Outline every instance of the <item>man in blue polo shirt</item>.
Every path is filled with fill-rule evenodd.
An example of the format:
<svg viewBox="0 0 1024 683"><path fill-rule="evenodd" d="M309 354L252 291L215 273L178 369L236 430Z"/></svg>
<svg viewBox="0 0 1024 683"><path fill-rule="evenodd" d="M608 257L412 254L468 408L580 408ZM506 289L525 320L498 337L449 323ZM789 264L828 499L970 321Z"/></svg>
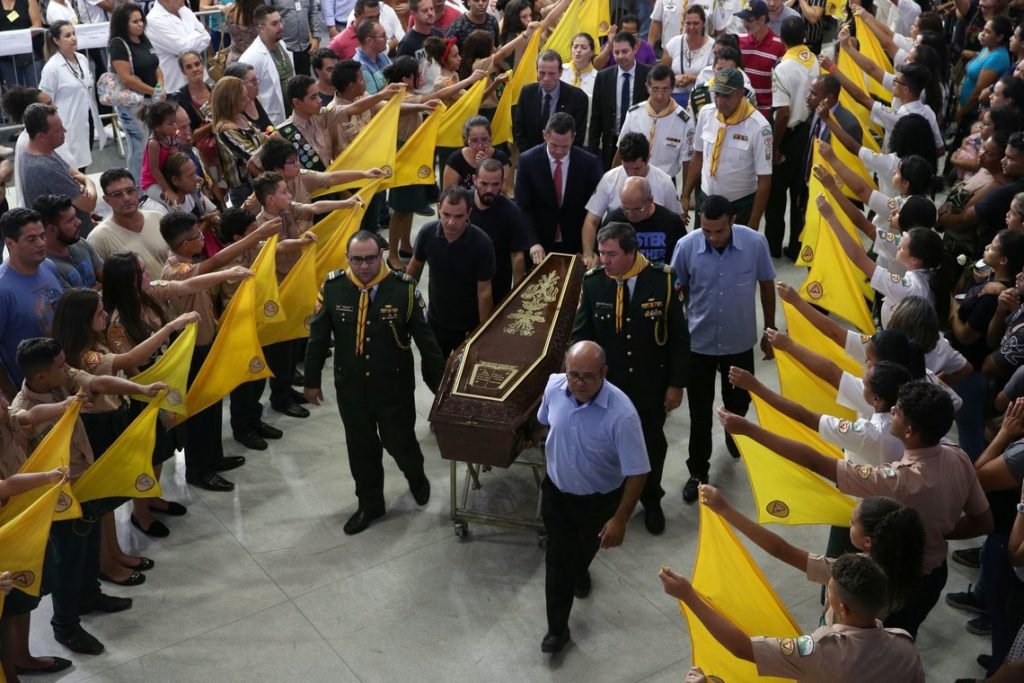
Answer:
<svg viewBox="0 0 1024 683"><path fill-rule="evenodd" d="M605 380L608 370L604 350L593 341L581 341L570 347L565 360L566 373L551 375L536 419L549 428L546 438L547 475L542 484L542 514L547 535L545 588L548 628L541 645L542 652L551 653L561 651L569 639L568 620L574 597L585 598L592 588L588 567L599 548L613 548L622 544L626 525L642 492L650 467L638 413L625 393Z"/></svg>
<svg viewBox="0 0 1024 683"><path fill-rule="evenodd" d="M699 484L707 483L711 451L712 410L715 393L715 375L719 373L724 406L732 412L745 416L750 400L748 393L732 386L727 379L730 365L754 372L753 348L758 341L754 300L755 281L759 289L765 327L774 329L775 309L774 269L765 236L748 227L734 224L734 209L728 199L719 195L709 195L702 206L700 229L688 234L677 243L671 265L678 275L687 303L691 352L689 387L690 432L688 466L690 477L683 490L683 499L690 504L697 499ZM767 359L773 356L772 348L763 334L760 345ZM734 458L740 454L730 436L726 434L726 445Z"/></svg>

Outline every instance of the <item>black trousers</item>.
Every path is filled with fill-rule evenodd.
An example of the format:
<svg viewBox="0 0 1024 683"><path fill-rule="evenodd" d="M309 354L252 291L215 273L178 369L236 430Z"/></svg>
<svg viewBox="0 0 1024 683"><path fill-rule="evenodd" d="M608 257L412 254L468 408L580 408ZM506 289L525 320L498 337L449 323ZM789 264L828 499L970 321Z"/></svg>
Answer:
<svg viewBox="0 0 1024 683"><path fill-rule="evenodd" d="M651 504L657 504L665 493L661 486L661 482L667 453L667 440L664 433L664 426L667 415L664 408L646 407L638 410L644 439L651 468L646 480L640 501L646 507Z"/></svg>
<svg viewBox="0 0 1024 683"><path fill-rule="evenodd" d="M274 376L269 379L271 405L277 407L286 405L292 401L291 389L291 380L294 369L294 345L292 341L283 341L263 347L264 356L268 366Z"/></svg>
<svg viewBox="0 0 1024 683"><path fill-rule="evenodd" d="M469 330L454 330L447 328L441 327L431 322L431 327L444 358L447 359L456 348L465 340L469 333Z"/></svg>
<svg viewBox="0 0 1024 683"><path fill-rule="evenodd" d="M568 628L568 621L574 599L574 588L577 581L585 575L600 546L599 531L616 512L622 496L622 487L604 494L576 495L562 492L546 477L542 484L542 515L548 539L545 558L546 573L545 590L548 631L552 634L563 634Z"/></svg>
<svg viewBox="0 0 1024 683"><path fill-rule="evenodd" d="M79 628L81 604L97 597L100 593L99 579L100 527L89 503L84 503L83 507L83 517L75 520L53 521L51 528L47 559L53 558L52 566L47 562L47 572L52 567L53 579L51 584L53 611L51 625L56 635L71 635Z"/></svg>
<svg viewBox="0 0 1024 683"><path fill-rule="evenodd" d="M292 51L294 70L295 75L311 75L311 56L308 50L302 50L298 51Z"/></svg>
<svg viewBox="0 0 1024 683"><path fill-rule="evenodd" d="M947 581L948 575L948 564L945 560L941 565L922 578L918 585L917 590L907 597L902 608L890 614L884 621L885 628L900 628L909 632L912 637L917 638L918 629L937 602Z"/></svg>
<svg viewBox="0 0 1024 683"><path fill-rule="evenodd" d="M267 383L266 378L244 383L231 392L230 411L230 422L233 436L242 437L256 430L262 421L262 407L260 400Z"/></svg>
<svg viewBox="0 0 1024 683"><path fill-rule="evenodd" d="M770 194L765 213L765 232L772 256L781 255L786 226L785 219L788 196L789 215L791 235L789 245L798 240L803 227L804 214L801 210L801 197L806 188L804 181L804 161L809 135L809 122L804 122L793 128L787 129L779 149L785 160L780 164L773 166Z"/></svg>
<svg viewBox="0 0 1024 683"><path fill-rule="evenodd" d="M750 398L746 391L733 387L728 380L729 366L736 366L754 372L753 348L741 353L718 356L691 353L689 384L689 409L691 422L687 466L691 476L706 478L708 474L712 449L711 437L716 374L721 377L721 390L724 407L737 415L744 416L749 408Z"/></svg>
<svg viewBox="0 0 1024 683"><path fill-rule="evenodd" d="M186 473L189 478L196 479L213 470L214 466L223 458L222 428L223 402L219 401L191 417L185 422L186 440L184 451L186 466ZM211 349L211 345L201 346L197 345L193 353L189 374L189 385L194 380Z"/></svg>
<svg viewBox="0 0 1024 683"><path fill-rule="evenodd" d="M353 392L351 386L335 383L339 406L339 410L345 430L350 469L355 482L359 508L371 512L383 512L385 505L383 492L384 474L382 461L384 448L392 456L412 488L420 484L425 479L423 454L415 434L416 411L413 392L401 397L395 395L375 396L362 392Z"/></svg>

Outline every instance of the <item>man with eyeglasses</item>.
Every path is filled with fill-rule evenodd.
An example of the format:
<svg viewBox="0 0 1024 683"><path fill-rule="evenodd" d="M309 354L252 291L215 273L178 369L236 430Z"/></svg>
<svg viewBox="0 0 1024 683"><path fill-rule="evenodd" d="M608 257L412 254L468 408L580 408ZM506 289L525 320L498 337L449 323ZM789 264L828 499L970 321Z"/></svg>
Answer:
<svg viewBox="0 0 1024 683"><path fill-rule="evenodd" d="M631 177L627 178L619 193L621 206L607 214L603 225L608 226L611 222L628 223L635 230L636 234L638 252L643 254L650 261L668 262L674 251L676 243L686 234L686 228L679 214L655 203L647 178Z"/></svg>
<svg viewBox="0 0 1024 683"><path fill-rule="evenodd" d="M104 262L115 252L128 251L138 254L142 259L150 276L155 279L161 274L168 255L168 247L160 232L161 213L139 210L140 192L133 175L125 168L113 168L106 171L99 177L104 200L111 207L112 215L94 228L86 239Z"/></svg>
<svg viewBox="0 0 1024 683"><path fill-rule="evenodd" d="M620 144L627 133L638 133L647 136L651 149L650 164L668 174L674 181L693 155L694 121L690 114L671 97L675 75L670 66L660 64L653 67L647 76L646 85L649 95L648 99L629 108L619 136Z"/></svg>
<svg viewBox="0 0 1024 683"><path fill-rule="evenodd" d="M425 304L412 277L388 268L377 235L360 230L349 240L347 248L348 268L331 272L322 286L311 327L305 358L305 397L313 406L322 404L321 373L334 338L334 378L339 411L344 426L350 468L355 484L358 508L342 528L348 536L362 532L374 520L385 514L384 477L382 462L383 448L390 453L407 479L414 501L422 506L430 500L430 484L423 470L423 455L415 433L415 373L410 341L414 341L419 351L422 376L429 389L436 393L446 363L425 316Z"/></svg>
<svg viewBox="0 0 1024 683"><path fill-rule="evenodd" d="M640 419L627 394L607 380L609 370L603 348L593 341L579 341L571 346L565 357L566 372L550 375L536 419L542 426L534 436L535 441L545 440L547 475L542 484L541 510L547 537L545 591L548 630L541 642L542 653L560 652L571 638L568 622L574 598L587 598L592 588L589 566L598 550L618 547L623 543L626 525L642 493L650 469Z"/></svg>

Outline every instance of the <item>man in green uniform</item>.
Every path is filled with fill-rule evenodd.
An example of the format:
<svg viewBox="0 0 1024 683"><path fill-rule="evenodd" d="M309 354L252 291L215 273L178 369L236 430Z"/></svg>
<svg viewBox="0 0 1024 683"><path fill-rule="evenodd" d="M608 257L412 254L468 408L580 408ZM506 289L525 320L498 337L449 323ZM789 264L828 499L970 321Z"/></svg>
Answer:
<svg viewBox="0 0 1024 683"><path fill-rule="evenodd" d="M422 377L433 393L439 386L445 362L424 313L424 304L413 279L402 273L389 270L382 256L382 249L374 233L359 231L350 239L347 249L349 269L330 272L321 290L311 328L305 358L305 398L314 405L322 403L321 374L333 335L335 386L348 449L350 468L355 482L359 508L346 523L343 531L349 535L358 533L384 514L382 448L386 448L405 475L416 503L424 506L430 498L430 485L423 468L424 458L415 434L414 364L410 341L414 339L421 356Z"/></svg>
<svg viewBox="0 0 1024 683"><path fill-rule="evenodd" d="M655 536L663 532L666 522L659 502L664 493L660 485L667 449L664 425L668 413L680 405L686 383L689 348L689 334L680 290L676 288L676 277L670 266L660 263L651 263L639 252L635 229L627 223L610 222L597 233L598 253L602 265L590 270L584 278L580 303L571 341L592 340L602 346L607 353L608 380L627 394L639 414L651 467L641 499L644 509L646 529Z"/></svg>

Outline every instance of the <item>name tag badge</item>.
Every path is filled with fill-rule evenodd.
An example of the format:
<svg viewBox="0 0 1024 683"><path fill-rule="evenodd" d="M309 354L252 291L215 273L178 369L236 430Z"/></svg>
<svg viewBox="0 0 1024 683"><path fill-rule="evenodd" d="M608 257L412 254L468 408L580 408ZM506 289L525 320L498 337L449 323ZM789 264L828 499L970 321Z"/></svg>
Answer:
<svg viewBox="0 0 1024 683"><path fill-rule="evenodd" d="M595 301L595 309L613 309L613 304L609 302L599 301Z"/></svg>
<svg viewBox="0 0 1024 683"><path fill-rule="evenodd" d="M354 310L353 306L349 305L342 305L340 304L335 307L336 312L343 313L352 313Z"/></svg>

